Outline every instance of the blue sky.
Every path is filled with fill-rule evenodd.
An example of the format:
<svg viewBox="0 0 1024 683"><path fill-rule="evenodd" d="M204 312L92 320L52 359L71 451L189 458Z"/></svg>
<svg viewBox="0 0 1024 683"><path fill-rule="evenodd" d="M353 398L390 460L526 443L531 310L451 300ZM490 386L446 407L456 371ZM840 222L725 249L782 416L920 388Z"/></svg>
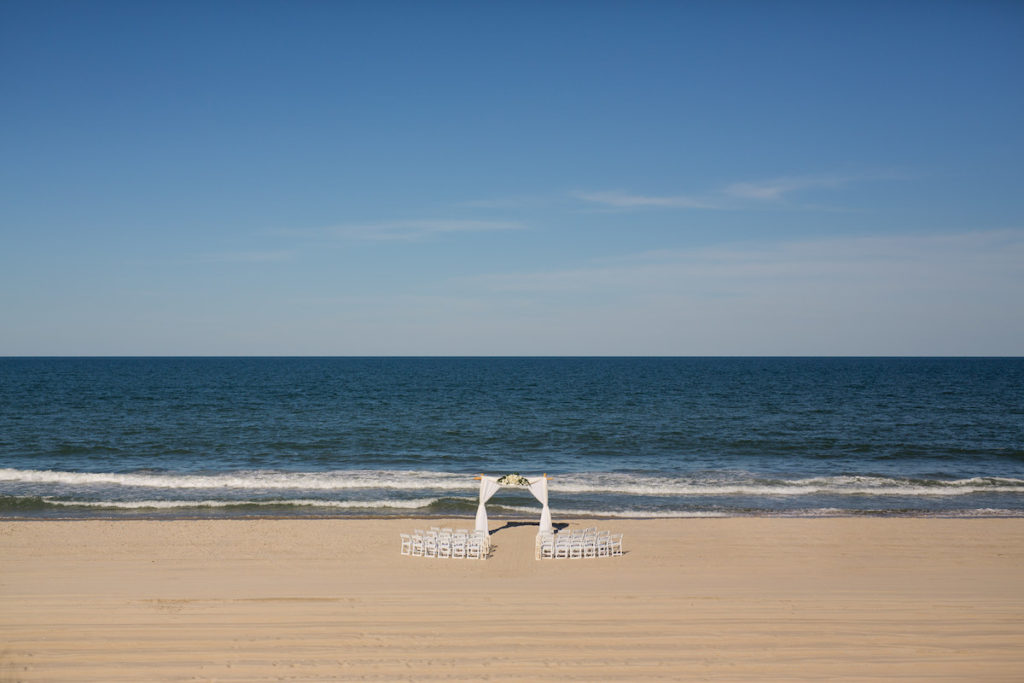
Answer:
<svg viewBox="0 0 1024 683"><path fill-rule="evenodd" d="M635 2L491 3L5 2L0 13L0 355L1023 355L1024 333L1024 4L1017 2Z"/></svg>

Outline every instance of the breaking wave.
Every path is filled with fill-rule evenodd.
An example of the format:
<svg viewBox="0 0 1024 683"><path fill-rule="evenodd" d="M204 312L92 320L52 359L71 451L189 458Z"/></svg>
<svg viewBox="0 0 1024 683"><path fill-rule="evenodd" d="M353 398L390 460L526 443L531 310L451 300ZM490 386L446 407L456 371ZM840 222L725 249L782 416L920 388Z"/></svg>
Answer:
<svg viewBox="0 0 1024 683"><path fill-rule="evenodd" d="M815 477L788 480L757 478L739 474L680 477L601 473L574 473L553 476L549 486L552 492L622 494L634 496L797 496L822 493L850 495L899 496L954 496L988 492L1024 493L1024 479L1000 477L977 477L951 480L856 476ZM205 474L79 472L48 470L25 470L0 468L0 482L87 487L97 486L177 490L212 490L255 491L284 490L315 491L378 490L417 491L474 491L477 486L472 475L446 472L420 471L353 470L321 472L288 472L261 470Z"/></svg>

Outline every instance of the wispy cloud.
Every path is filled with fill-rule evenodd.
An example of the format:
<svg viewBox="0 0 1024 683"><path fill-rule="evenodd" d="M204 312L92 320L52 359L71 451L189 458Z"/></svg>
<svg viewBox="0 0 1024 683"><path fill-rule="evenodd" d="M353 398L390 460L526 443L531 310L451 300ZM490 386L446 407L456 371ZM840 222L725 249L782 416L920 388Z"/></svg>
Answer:
<svg viewBox="0 0 1024 683"><path fill-rule="evenodd" d="M1020 355L1024 313L1019 294L1024 284L1024 229L947 234L849 237L796 242L756 243L643 253L615 262L591 263L576 268L488 275L451 282L456 291L490 302L489 310L519 317L519 334L547 340L567 339L575 353L727 354Z"/></svg>
<svg viewBox="0 0 1024 683"><path fill-rule="evenodd" d="M204 262L227 263L263 263L282 262L292 260L296 255L295 250L272 250L270 251L238 251L201 254L198 258Z"/></svg>
<svg viewBox="0 0 1024 683"><path fill-rule="evenodd" d="M889 180L906 179L908 175L894 172L856 174L825 174L777 177L763 180L735 182L701 194L651 195L618 190L589 192L578 191L571 194L575 199L620 210L657 208L742 210L770 204L778 205L785 204L788 208L803 209L813 208L822 209L827 207L786 203L790 195L813 189L837 189L854 183L875 180Z"/></svg>
<svg viewBox="0 0 1024 683"><path fill-rule="evenodd" d="M406 220L358 224L337 226L325 229L328 234L352 239L390 241L415 241L446 233L487 232L525 229L526 225L513 221L451 220Z"/></svg>
<svg viewBox="0 0 1024 683"><path fill-rule="evenodd" d="M617 208L680 208L709 209L718 208L716 204L705 199L686 196L656 196L632 194L622 191L605 191L603 192L574 192L573 196L584 201L595 203Z"/></svg>
<svg viewBox="0 0 1024 683"><path fill-rule="evenodd" d="M811 282L821 288L800 294L803 299L817 291L836 290L856 282L859 289L878 291L892 285L893 293L932 288L963 293L1001 278L1007 294L1024 283L1024 229L953 234L849 237L793 242L725 245L688 249L645 252L573 269L485 276L475 280L475 286L503 292L537 292L551 294L582 291L594 294L614 290L639 294L655 291L674 291L692 296L711 291L725 291L760 299L766 291L793 288L790 293L798 293Z"/></svg>
<svg viewBox="0 0 1024 683"><path fill-rule="evenodd" d="M852 176L823 175L815 176L785 177L762 181L734 183L724 188L723 194L733 197L750 200L765 200L776 201L784 198L786 194L803 190L815 188L837 188L859 179Z"/></svg>
<svg viewBox="0 0 1024 683"><path fill-rule="evenodd" d="M517 197L510 197L481 199L456 202L453 206L460 208L501 209L517 209L541 207L549 204L553 201L551 197L536 196L519 196Z"/></svg>
<svg viewBox="0 0 1024 683"><path fill-rule="evenodd" d="M1024 286L1024 229L951 233L850 236L798 241L762 241L643 252L561 268L510 270L472 276L441 275L365 292L319 291L298 305L291 299L277 300L275 313L295 336L277 338L282 350L312 354L579 355L1021 355L1024 336L1024 308L1019 294ZM248 322L241 312L234 327L244 332L228 346L244 348L266 315L261 306L258 322Z"/></svg>

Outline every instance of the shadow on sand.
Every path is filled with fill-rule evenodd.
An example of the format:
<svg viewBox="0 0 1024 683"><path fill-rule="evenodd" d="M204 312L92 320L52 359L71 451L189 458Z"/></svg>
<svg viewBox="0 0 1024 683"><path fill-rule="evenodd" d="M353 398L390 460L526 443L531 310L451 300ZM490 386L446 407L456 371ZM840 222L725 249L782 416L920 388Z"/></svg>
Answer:
<svg viewBox="0 0 1024 683"><path fill-rule="evenodd" d="M518 527L539 527L539 522L519 521L508 521L503 525L489 531L491 536L503 530ZM556 532L559 532L570 526L568 523L560 522L562 523L553 523L553 527ZM628 550L623 550L621 555L627 555L631 552ZM500 545L494 544L491 548L497 549Z"/></svg>
<svg viewBox="0 0 1024 683"><path fill-rule="evenodd" d="M490 534L493 535L503 530L518 527L530 526L535 527L539 527L539 522L517 521L508 521L503 526L490 530ZM552 525L555 531L560 531L570 525L567 523L562 522L560 523L555 523Z"/></svg>

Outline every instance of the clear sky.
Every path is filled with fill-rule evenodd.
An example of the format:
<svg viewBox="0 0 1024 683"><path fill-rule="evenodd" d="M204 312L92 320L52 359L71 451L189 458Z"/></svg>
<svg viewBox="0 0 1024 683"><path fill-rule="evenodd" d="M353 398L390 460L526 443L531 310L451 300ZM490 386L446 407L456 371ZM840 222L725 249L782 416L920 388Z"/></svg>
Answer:
<svg viewBox="0 0 1024 683"><path fill-rule="evenodd" d="M0 355L1024 355L1024 2L78 2L0 0Z"/></svg>

